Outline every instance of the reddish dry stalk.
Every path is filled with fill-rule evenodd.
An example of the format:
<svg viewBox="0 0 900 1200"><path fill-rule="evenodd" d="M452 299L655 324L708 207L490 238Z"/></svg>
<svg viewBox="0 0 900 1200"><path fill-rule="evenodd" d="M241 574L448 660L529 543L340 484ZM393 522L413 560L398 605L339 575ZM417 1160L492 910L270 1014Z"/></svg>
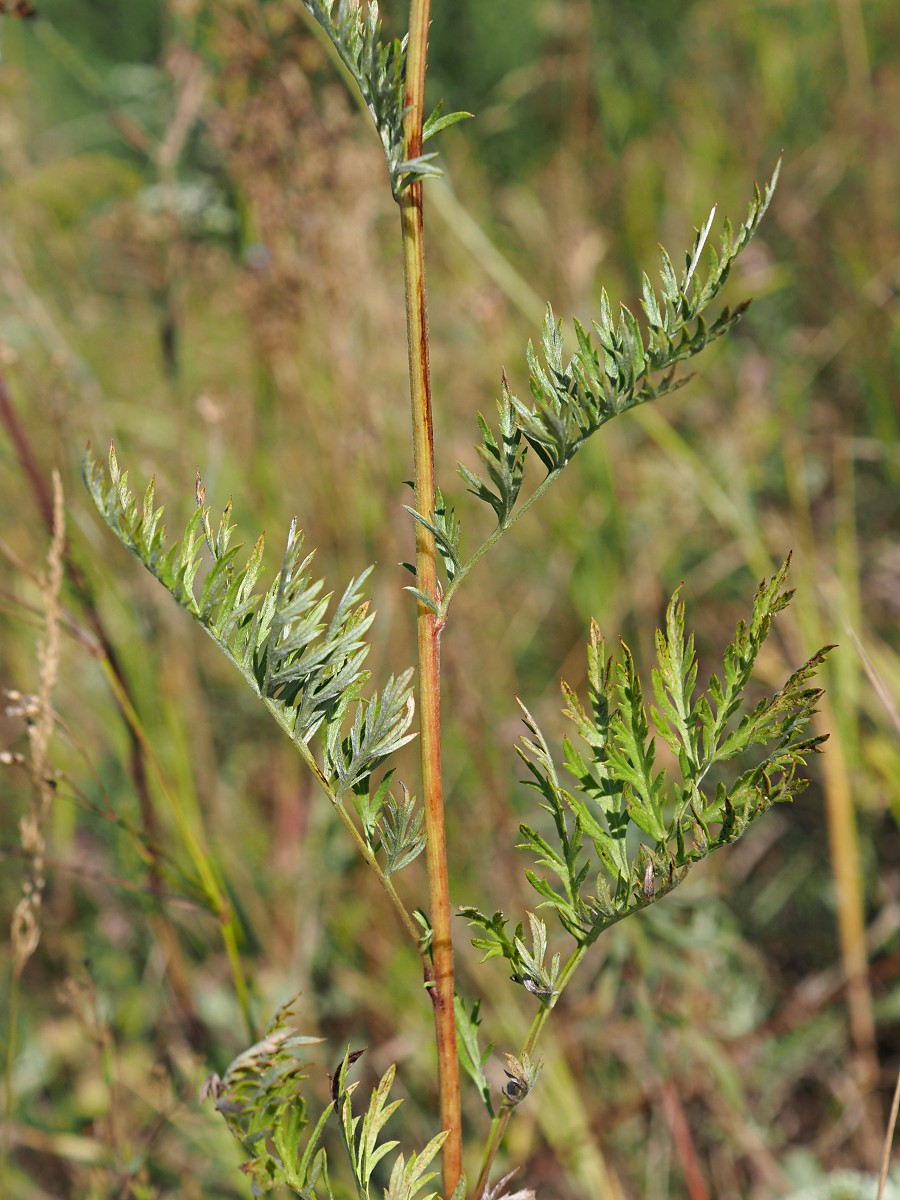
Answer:
<svg viewBox="0 0 900 1200"><path fill-rule="evenodd" d="M696 1150L684 1110L675 1084L671 1079L662 1080L660 1093L663 1113L671 1134L675 1150L691 1200L709 1200L709 1193L704 1180Z"/></svg>
<svg viewBox="0 0 900 1200"><path fill-rule="evenodd" d="M441 1128L449 1133L443 1149L443 1182L445 1198L450 1198L462 1171L459 1074L454 1016L454 975L440 746L440 636L442 623L425 604L419 603L417 621L420 723L423 799L426 823L430 918L433 932L433 980L429 980L435 1019ZM429 516L434 512L435 496L433 432L424 260L424 230L421 181L404 189L400 201L404 260L417 511ZM406 96L406 155L409 160L421 155L425 78L430 0L411 0ZM416 524L416 582L419 590L436 599L440 596L433 534Z"/></svg>

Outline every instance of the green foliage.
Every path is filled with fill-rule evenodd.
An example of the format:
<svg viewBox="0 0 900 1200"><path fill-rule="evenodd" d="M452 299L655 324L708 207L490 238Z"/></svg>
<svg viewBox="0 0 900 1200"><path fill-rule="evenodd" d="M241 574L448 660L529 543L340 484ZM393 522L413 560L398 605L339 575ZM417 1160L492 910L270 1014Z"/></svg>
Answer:
<svg viewBox="0 0 900 1200"><path fill-rule="evenodd" d="M490 1117L494 1116L490 1095L490 1086L484 1071L484 1066L490 1056L493 1044L489 1044L484 1050L480 1049L478 1031L481 1023L480 1014L480 1001L473 1002L471 1010L467 1010L465 1000L457 994L455 1000L455 1016L457 1035L457 1046L460 1062L466 1072L475 1084L484 1102Z"/></svg>
<svg viewBox="0 0 900 1200"><path fill-rule="evenodd" d="M326 33L362 95L380 138L389 170L392 192L396 199L411 182L442 174L434 161L436 153L421 154L411 159L406 157L404 128L406 72L406 39L394 39L386 44L382 43L378 4L373 0L364 6L356 0L302 0L305 6ZM444 115L442 100L423 124L423 142L471 115L462 111Z"/></svg>
<svg viewBox="0 0 900 1200"><path fill-rule="evenodd" d="M352 1097L359 1084L347 1084L348 1069L358 1057L360 1052L350 1053L349 1048L333 1081L333 1093L339 1117L341 1136L353 1174L359 1197L370 1200L372 1175L378 1163L398 1145L396 1139L379 1143L379 1135L402 1101L388 1101L395 1075L395 1066L391 1064L372 1093L365 1114L361 1117L353 1114ZM437 1173L427 1170L448 1136L441 1132L430 1140L420 1153L411 1153L408 1162L402 1153L395 1158L384 1200L414 1200ZM437 1193L431 1192L420 1200L431 1200Z"/></svg>
<svg viewBox="0 0 900 1200"><path fill-rule="evenodd" d="M568 601L589 610L602 589L605 608L638 625L655 606L647 563L706 580L758 561L778 543L802 546L807 602L791 614L790 644L821 645L829 622L852 629L859 645L834 664L833 714L862 816L870 919L888 891L876 885L898 778L893 709L897 505L890 268L883 259L897 208L888 195L894 6L877 0L848 33L828 6L738 7L712 24L706 6L643 5L612 30L585 6L464 0L435 7L429 81L444 62L444 94L481 112L456 183L463 216L477 213L483 238L534 256L544 277L566 274L570 253L601 245L605 270L624 273L683 201L736 186L749 161L783 144L794 160L792 186L754 263L754 289L768 296L745 340L754 346L736 389L740 344L719 353L709 387L736 400L735 420L709 421L709 407L684 408L667 444L663 416L645 427L659 442L645 453L613 454L570 479L568 513L584 511L558 550ZM35 467L60 457L57 423L119 424L146 457L174 445L199 459L212 432L232 488L271 505L296 468L297 447L282 432L324 419L329 447L353 438L354 463L337 513L325 452L303 464L304 490L334 542L352 525L382 541L404 450L393 437L397 382L382 334L396 323L392 237L359 186L368 165L290 3L131 7L127 23L112 20L114 4L36 3L40 20L1 23L6 85L3 378L33 446ZM201 1013L197 1049L218 1055L231 1036L220 955L202 936L214 924L180 899L221 911L195 875L177 876L184 849L140 794L140 747L130 755L102 677L68 641L55 709L75 730L96 777L82 792L62 737L53 750L60 790L78 803L54 821L47 898L60 878L63 906L51 905L10 1066L15 1094L9 1188L23 1197L47 1185L47 1150L59 1185L76 1195L182 1196L238 1194L223 1122L194 1119L176 1052ZM647 1120L660 1128L658 1029L710 1118L691 1128L701 1166L714 1143L716 1184L739 1192L748 1168L734 1130L757 1126L770 1164L792 1140L770 1113L790 1110L816 1147L833 1146L837 1109L808 1084L845 1076L851 1053L837 1002L785 1032L778 1019L778 974L831 969L836 951L824 911L846 913L847 889L829 890L819 795L799 813L775 815L759 905L743 902L754 881L734 878L735 914L704 892L616 932L595 1004L613 995L621 1043L649 1057L645 1072L621 1065L600 1020L581 1024L569 1082L542 1121L543 1161L556 1151L561 1190L598 1196L552 1132L557 1100L612 1115L611 1145L626 1193L642 1190ZM240 950L267 992L306 967L309 943L330 967L368 917L369 892L336 882L342 915L307 900L336 865L328 822L292 820L289 846L281 805L306 805L281 754L255 742L256 722L240 727L241 697L168 695L162 645L143 648L139 606L114 624L140 721L166 772L217 794L214 834L231 894L254 928ZM635 811L651 829L672 814L644 802L662 765L671 781L698 771L705 744L693 745L690 639L682 655L644 675L644 744L656 732L655 760L633 760ZM532 862L533 872L577 900L578 863L599 857L605 886L645 848L631 881L642 897L662 889L649 834L609 797L585 805L608 840L584 829L575 856L545 820L532 820L567 878ZM487 731L467 703L446 722L450 847L492 826L481 796L498 799L507 782L492 770ZM518 516L528 449L503 376L499 424L480 419L479 476L461 474L503 527ZM455 444L474 386L524 306L513 281L489 321L472 307L434 325L466 339L439 426ZM489 610L465 678L482 714L496 713L510 660L521 666L532 614L564 600L555 571L527 583L528 607L501 642ZM348 787L368 848L389 865L418 845L406 790L379 769ZM72 969L94 945L90 958L120 1062L101 1072L114 1122L103 1125L94 1035L78 1041L46 981ZM394 104L393 122L374 119L402 162L399 44L374 37L358 64ZM378 929L362 1002L382 1014L410 1000ZM42 534L24 516L21 474L8 456L5 497L14 552L36 571ZM31 621L13 616L27 582L5 586L4 640L13 677L31 652ZM116 572L92 553L89 577L97 612L66 591L74 623L104 613ZM456 1022L482 1091L491 1012ZM7 769L6 893L15 904L18 769ZM452 252L428 267L442 298L482 278ZM310 988L316 1030L346 1016L352 993ZM599 533L590 511L607 477L614 504L602 530L602 570L581 570ZM508 556L495 562L492 591L512 614L521 561ZM178 380L161 379L152 329L182 342ZM552 674L562 638L544 636L527 653L529 675ZM499 880L491 838L466 846L466 871ZM525 928L504 929L521 987L532 991L521 955L535 953ZM172 1068L155 1098L126 1081L146 1077L150 1047ZM809 1194L874 1195L877 1180L821 1180ZM663 1151L651 1191L680 1197L685 1187ZM372 21L371 7L317 3L331 22ZM592 778L569 790L610 787L588 742L577 747ZM722 698L708 694L710 729L728 707L726 674L718 671ZM345 725L334 757L351 780L354 748ZM747 1049L736 1056L715 1041L719 1023ZM701 1071L681 1051L679 1029L706 1057ZM618 507L651 477L649 506ZM665 924L667 954L641 954ZM744 768L719 759L704 784ZM208 398L185 427L185 398ZM191 733L177 747L160 717ZM453 220L430 231L453 239L464 227ZM500 225L488 216L491 191L504 207ZM629 999L639 991L651 1003L636 1018ZM401 1010L411 1038L419 1036L412 1008ZM786 949L781 932L787 902L793 923ZM835 1153L852 1161L853 1131ZM864 648L878 651L866 685ZM242 455L251 409L253 454ZM424 513L440 546L439 513ZM424 137L445 122L438 105ZM619 1098L634 1120L615 1120Z"/></svg>
<svg viewBox="0 0 900 1200"><path fill-rule="evenodd" d="M309 1127L307 1107L298 1089L307 1076L298 1056L309 1046L320 1043L323 1039L293 1034L288 1023L292 1015L293 1001L278 1010L262 1039L236 1058L221 1077L211 1074L204 1087L204 1096L211 1096L230 1130L249 1156L243 1168L252 1181L252 1194L257 1197L276 1188L287 1187L303 1200L332 1200L333 1194L328 1179L326 1151L317 1144L333 1105L327 1107L302 1146L304 1134Z"/></svg>
<svg viewBox="0 0 900 1200"><path fill-rule="evenodd" d="M243 1169L251 1179L254 1197L284 1186L303 1200L334 1200L325 1150L319 1143L328 1118L335 1112L359 1199L370 1200L373 1195L372 1177L378 1164L399 1144L396 1140L379 1141L383 1128L403 1101L389 1099L396 1068L391 1064L371 1094L364 1116L353 1115L352 1097L359 1084L347 1082L349 1069L363 1052L347 1051L332 1081L332 1102L324 1109L313 1130L303 1139L310 1124L299 1088L307 1076L298 1056L305 1048L323 1040L293 1034L288 1023L292 1015L292 1003L281 1007L261 1040L236 1058L221 1077L211 1074L204 1087L204 1096L211 1096L228 1127L250 1156ZM396 1155L384 1196L385 1200L432 1200L436 1193L420 1194L437 1173L427 1170L447 1138L443 1132L430 1140L420 1153Z"/></svg>
<svg viewBox="0 0 900 1200"><path fill-rule="evenodd" d="M518 924L512 937L506 931L507 921L500 910L488 917L473 906L462 906L459 911L471 924L481 928L486 936L475 936L471 943L478 949L484 951L483 962L502 955L513 968L512 981L521 985L530 993L539 997L542 1003L551 1004L556 994L556 985L560 972L560 957L555 953L548 968L544 963L547 947L546 924L532 913L527 914L531 935L531 950L524 943L524 924Z"/></svg>
<svg viewBox="0 0 900 1200"><path fill-rule="evenodd" d="M261 535L242 568L236 564L241 546L231 544L230 501L214 531L198 477L196 508L180 541L168 546L160 508L155 507L155 485L152 479L139 503L110 448L108 485L101 466L87 452L83 467L85 481L100 515L121 541L201 625L264 702L312 766L309 743L317 733L324 749L319 777L335 804L348 792L365 786L373 770L415 735L408 732L414 714L410 670L389 678L382 690L365 699L360 695L370 676L362 667L370 649L364 637L374 620L361 589L370 569L351 581L326 621L331 595L322 596L323 583L308 573L313 555L302 556L303 538L295 520L291 524L280 572L265 592L254 591L262 570L264 541ZM196 585L204 543L212 559L198 596Z"/></svg>
<svg viewBox="0 0 900 1200"><path fill-rule="evenodd" d="M869 1200L874 1195L881 1200L900 1200L900 1186L890 1178L885 1181L883 1190L879 1190L881 1182L873 1175L868 1175L858 1172L844 1170L834 1172L817 1182L790 1193L786 1200Z"/></svg>
<svg viewBox="0 0 900 1200"><path fill-rule="evenodd" d="M460 914L485 931L486 936L472 938L472 944L478 949L484 951L483 962L495 957L502 956L518 971L519 966L517 945L524 933L524 924L518 923L512 939L506 931L507 920L502 912L497 910L490 917L471 906L462 906L460 910Z"/></svg>
<svg viewBox="0 0 900 1200"><path fill-rule="evenodd" d="M527 915L530 927L532 946L529 951L519 934L514 940L518 963L522 972L513 976L513 982L521 983L527 991L538 996L543 1000L549 1000L553 997L560 970L560 959L558 954L554 954L549 968L544 965L547 949L547 933L545 923L530 912Z"/></svg>
<svg viewBox="0 0 900 1200"><path fill-rule="evenodd" d="M385 874L389 876L401 870L415 859L425 848L424 815L421 809L416 807L415 800L409 794L406 788L401 785L404 799L398 802L393 795L389 796L384 814L381 828L382 844L386 854Z"/></svg>
<svg viewBox="0 0 900 1200"><path fill-rule="evenodd" d="M366 705L357 701L355 690L346 689L326 728L324 740L326 774L336 785L338 794L342 795L368 780L372 771L401 746L412 740L413 735L407 733L412 720L414 710L410 684L412 672L408 671L397 677L390 677L380 694L374 692ZM344 714L353 706L354 715L349 735L342 736Z"/></svg>
<svg viewBox="0 0 900 1200"><path fill-rule="evenodd" d="M632 655L625 645L615 668L595 624L588 649L589 709L585 709L570 686L562 684L567 714L588 750L584 754L566 737L563 744L563 761L578 783L572 792L562 786L551 752L535 720L523 706L528 733L519 752L554 824L556 844L526 823L521 825L522 848L530 851L542 873L525 871L531 885L581 949L594 941L605 928L672 891L694 864L716 849L734 841L772 804L791 800L806 784L798 771L825 740L805 732L822 692L808 684L831 647L820 650L788 678L780 690L748 709L745 691L774 617L787 606L793 593L783 590L790 560L757 591L749 624L742 621L725 653L722 677L711 675L707 691L694 698L698 667L692 636L685 637L684 602L677 592L667 607L665 631L657 631L653 688L657 704L647 710ZM545 971L546 930L530 913L533 950L525 950L521 924L510 939L502 912L489 917L472 907L461 912L484 932L472 941L488 958L501 954L514 970L513 980L551 1004L559 961ZM656 744L650 721L675 758L673 769L656 769ZM716 767L741 758L742 768L730 785L713 780ZM594 849L594 864L587 853L586 841ZM593 890L584 886L593 874Z"/></svg>
<svg viewBox="0 0 900 1200"><path fill-rule="evenodd" d="M435 498L435 510L429 517L425 517L410 506L404 505L405 510L413 517L414 521L429 531L435 539L435 544L442 561L448 581L452 583L462 566L459 549L460 537L460 525L454 508L448 505L441 490L437 487ZM417 589L409 587L410 592L420 595ZM434 606L429 603L428 607Z"/></svg>
<svg viewBox="0 0 900 1200"><path fill-rule="evenodd" d="M706 692L694 699L698 667L692 637L685 637L683 601L676 592L656 640L657 664L652 674L655 703L648 711L632 655L624 644L615 669L595 625L588 650L589 712L566 683L567 714L589 750L584 754L566 737L562 756L578 787L563 789L547 742L527 708L521 753L556 831L552 838L523 822L519 832L538 869L525 870L528 881L576 943L576 957L563 968L558 952L548 958L547 923L532 911L510 934L502 911L489 916L472 906L460 910L479 931L472 942L487 958L503 956L514 981L539 1000L542 1014L550 1012L580 955L608 926L670 892L700 858L737 838L770 804L791 798L802 786L796 771L821 740L803 736L820 692L806 685L826 652L813 656L776 695L745 712L744 692L773 618L788 602L785 566L760 586L749 625L741 624ZM322 582L313 580L296 521L291 524L280 574L264 593L254 591L262 569L262 537L239 569L228 505L214 531L198 478L197 507L180 542L167 548L152 481L140 505L110 451L110 487L89 455L84 474L97 508L120 538L216 641L285 728L338 806L351 795L362 832L354 831L373 865L381 854L383 885L426 847L423 814L403 784L397 800L389 770L376 786L372 773L411 737L410 671L363 699L372 618L362 590L368 571L351 581L330 616ZM604 289L592 334L575 321L577 352L566 362L561 324L547 305L540 354L528 343L530 404L515 397L502 373L498 435L478 416L486 480L461 465L462 480L497 517L497 530L467 563L461 557L459 519L438 488L430 513L406 509L433 540L449 589L430 596L417 587L407 589L443 623L451 596L470 568L607 420L676 388L675 368L733 327L747 304L704 318L767 209L778 177L778 168L763 195L758 189L736 236L727 220L718 249L706 249L715 211L697 234L679 277L663 249L658 293L643 275L644 328L623 304L615 320ZM406 44L398 40L382 45L377 5L343 0L304 0L358 86L381 138L396 200L410 181L438 173L431 154L405 158ZM398 1143L378 1140L400 1101L389 1101L394 1067L382 1077L363 1116L353 1114L349 1050L333 1082L334 1107L359 1196L369 1200L374 1170ZM306 1123L304 1108L247 1088L237 1110L247 1125L244 1144L273 1146L251 1167L258 1187L287 1179ZM479 1010L456 999L455 1014L461 1062L494 1117L478 1036ZM396 1158L385 1195L390 1200L412 1200L434 1176L426 1171L448 1135L440 1134L417 1156ZM535 1087L540 1068L529 1043L518 1058L508 1054L502 1109L507 1116ZM546 467L546 480L516 514L529 447ZM329 1187L324 1153L299 1159L317 1176L297 1175L297 1188ZM747 762L731 786L710 782L721 765L743 756ZM658 768L651 724L677 763L677 775ZM426 140L464 115L443 116L440 104L422 130ZM204 540L212 559L198 597L195 587ZM314 736L321 742L320 766L308 750Z"/></svg>
<svg viewBox="0 0 900 1200"><path fill-rule="evenodd" d="M496 491L492 491L482 479L461 463L458 471L472 493L495 509L500 527L506 524L516 502L524 477L524 468L527 446L523 444L522 430L517 423L505 369L501 381L501 399L497 401L499 420L499 443L484 417L479 412L478 422L483 442L477 449Z"/></svg>
<svg viewBox="0 0 900 1200"><path fill-rule="evenodd" d="M305 6L329 36L343 63L352 76L366 104L382 143L390 174L392 189L396 195L402 185L404 149L403 126L406 52L405 42L395 38L385 45L381 41L381 25L377 3L372 2L365 9L354 0L304 0ZM418 170L427 172L428 164L418 164Z"/></svg>
<svg viewBox="0 0 900 1200"><path fill-rule="evenodd" d="M623 303L615 321L605 288L601 293L600 318L592 324L599 343L575 320L578 349L566 364L562 328L548 304L542 332L542 361L531 342L526 349L532 404L511 395L505 375L501 386L499 443L482 416L478 415L482 441L478 449L494 488L463 465L459 469L471 492L494 509L501 527L508 522L521 487L526 449L522 439L533 449L551 476L563 468L591 435L613 417L670 392L686 381L675 381L675 368L732 328L750 303L724 309L708 324L703 314L719 295L737 258L748 245L769 205L779 175L780 163L763 193L756 187L747 217L735 235L726 219L718 251L709 246L705 278L701 279L700 265L716 209L697 233L679 279L665 248L661 255L661 290L658 294L644 273L641 304L646 318L646 330Z"/></svg>
<svg viewBox="0 0 900 1200"><path fill-rule="evenodd" d="M389 877L413 861L425 849L426 840L423 827L423 813L402 783L402 800L398 801L390 790L393 771L387 773L375 791L368 790L353 798L360 817L366 844L373 854L383 850L385 854L384 874Z"/></svg>

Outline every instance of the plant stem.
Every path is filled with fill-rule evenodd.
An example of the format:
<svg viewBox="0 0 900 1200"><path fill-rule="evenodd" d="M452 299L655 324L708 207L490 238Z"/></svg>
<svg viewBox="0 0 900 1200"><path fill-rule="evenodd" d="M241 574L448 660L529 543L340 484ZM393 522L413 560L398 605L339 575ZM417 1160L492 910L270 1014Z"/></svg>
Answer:
<svg viewBox="0 0 900 1200"><path fill-rule="evenodd" d="M434 1009L438 1066L440 1124L448 1134L442 1153L444 1196L449 1200L462 1170L460 1095L454 1012L454 975L440 743L440 635L443 622L420 601L417 616L420 728L423 798L426 826L430 922L433 930L433 979L428 980ZM403 248L417 511L432 514L435 506L434 455L424 256L423 182L415 181L402 191L399 199ZM421 155L430 0L411 0L405 103L405 155L409 160ZM416 523L416 587L440 602L434 537L427 529Z"/></svg>
<svg viewBox="0 0 900 1200"><path fill-rule="evenodd" d="M385 873L374 854L370 850L351 816L306 744L296 736L280 705L268 699L263 700L276 723L287 733L311 772L325 792L364 860L373 872L387 895L399 920L424 962L429 962L422 948L421 933L390 879ZM256 686L251 676L234 657L229 656L251 686Z"/></svg>
<svg viewBox="0 0 900 1200"><path fill-rule="evenodd" d="M542 1004L533 1021L519 1055L520 1060L525 1054L532 1056L542 1031L562 992L587 952L588 944L586 943L576 948L567 961L559 977L557 990L552 1004ZM493 1120L483 1156L481 1170L473 1194L473 1200L482 1200L489 1182L491 1169L516 1105L504 1103L497 1116Z"/></svg>
<svg viewBox="0 0 900 1200"><path fill-rule="evenodd" d="M563 468L552 469L524 502L503 523L498 525L465 563L459 568L446 592L440 600L441 619L445 619L451 601L462 581L477 563L516 522L523 517L537 500L542 496L561 473Z"/></svg>
<svg viewBox="0 0 900 1200"><path fill-rule="evenodd" d="M343 799L335 790L304 741L299 737L284 713L283 706L266 697L260 696L273 719L289 737L312 774L325 792L364 860L372 870L388 897L402 926L423 960L428 961L422 946L420 931L392 883L371 851L343 803ZM219 643L209 628L201 626L239 672L251 688L259 694L259 685L252 673L228 648ZM129 712L133 713L133 708L125 712L130 721Z"/></svg>

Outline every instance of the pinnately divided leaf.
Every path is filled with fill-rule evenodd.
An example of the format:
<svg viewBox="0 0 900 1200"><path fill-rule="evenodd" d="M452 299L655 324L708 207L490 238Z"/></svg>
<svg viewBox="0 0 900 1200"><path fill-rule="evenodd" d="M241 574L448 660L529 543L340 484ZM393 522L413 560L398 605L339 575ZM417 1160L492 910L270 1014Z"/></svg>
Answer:
<svg viewBox="0 0 900 1200"><path fill-rule="evenodd" d="M398 801L390 790L394 771L389 771L374 792L369 786L354 795L354 803L360 818L367 847L374 854L383 850L385 855L384 874L388 878L411 863L425 849L424 812L409 793L405 785L401 784L402 799Z"/></svg>
<svg viewBox="0 0 900 1200"><path fill-rule="evenodd" d="M443 564L448 581L452 583L461 566L459 550L460 534L460 525L454 509L446 503L440 488L436 488L434 513L426 517L408 505L403 506L417 524L428 530L435 539L435 544Z"/></svg>
<svg viewBox="0 0 900 1200"><path fill-rule="evenodd" d="M373 0L365 7L356 0L302 0L305 6L328 36L360 91L379 135L389 169L392 191L398 196L402 182L404 151L403 125L406 57L406 40L394 39L386 44L382 43L378 5Z"/></svg>
<svg viewBox="0 0 900 1200"><path fill-rule="evenodd" d="M645 325L623 304L615 315L605 289L601 291L599 314L590 331L574 321L577 348L569 360L565 356L562 326L548 304L538 350L530 341L526 351L531 397L528 402L511 393L504 373L500 411L500 437L479 417L481 444L476 448L489 473L486 481L464 466L458 468L470 491L494 509L501 527L506 525L521 488L525 445L532 448L550 476L562 470L589 437L614 417L677 388L676 367L729 330L746 310L748 302L724 308L710 321L705 314L724 286L735 262L756 231L772 197L780 169L779 163L763 193L756 187L747 217L735 234L726 219L718 250L708 244L714 211L696 236L679 277L666 250L661 251L659 292L644 273L641 302ZM706 251L706 271L701 267Z"/></svg>
<svg viewBox="0 0 900 1200"><path fill-rule="evenodd" d="M381 842L385 852L384 874L388 877L404 868L422 853L426 845L426 837L424 829L424 813L421 807L416 806L415 798L410 796L406 788L401 785L403 797L399 802L390 795L383 811L381 826Z"/></svg>
<svg viewBox="0 0 900 1200"><path fill-rule="evenodd" d="M455 1022L457 1034L457 1045L460 1064L476 1085L491 1118L495 1116L490 1096L490 1086L483 1067L490 1057L493 1044L489 1044L483 1051L479 1046L478 1033L480 1022L480 1001L473 1002L471 1010L467 1009L464 999L456 994L455 999Z"/></svg>
<svg viewBox="0 0 900 1200"><path fill-rule="evenodd" d="M526 990L546 1001L552 1000L560 970L560 955L554 954L549 969L544 964L547 948L547 932L545 923L529 911L527 915L531 931L532 949L528 949L520 937L515 938L515 945L524 974L514 976L514 982L522 983Z"/></svg>
<svg viewBox="0 0 900 1200"><path fill-rule="evenodd" d="M507 919L501 911L496 911L489 917L473 906L461 906L458 914L464 917L472 924L483 930L483 934L472 939L473 946L485 952L482 962L502 955L518 973L521 965L516 944L523 936L524 928L521 923L517 925L514 935L510 937L506 929Z"/></svg>
<svg viewBox="0 0 900 1200"><path fill-rule="evenodd" d="M304 5L325 32L362 95L380 138L388 167L392 191L395 199L414 181L441 175L435 163L436 153L421 154L412 159L406 158L404 129L406 72L406 38L382 43L378 4L373 0L364 5L358 0L303 0ZM443 114L441 101L423 124L423 141L472 115L466 112Z"/></svg>
<svg viewBox="0 0 900 1200"><path fill-rule="evenodd" d="M518 497L524 477L525 459L528 447L524 442L522 432L516 422L507 376L504 370L501 381L501 398L497 403L499 418L499 440L494 435L485 418L479 413L478 422L483 442L476 448L487 470L489 480L493 488L468 468L460 463L459 472L473 494L493 508L500 526L504 526L508 520Z"/></svg>
<svg viewBox="0 0 900 1200"><path fill-rule="evenodd" d="M323 1039L298 1035L290 1027L293 1001L278 1010L263 1039L238 1056L221 1077L213 1073L204 1084L203 1097L211 1097L233 1136L240 1142L249 1157L242 1170L252 1179L254 1196L287 1186L297 1195L316 1200L330 1200L325 1150L317 1144L333 1107L329 1104L310 1133L306 1104L298 1089L307 1076L301 1056L309 1046L319 1044Z"/></svg>
<svg viewBox="0 0 900 1200"><path fill-rule="evenodd" d="M380 1141L381 1131L402 1102L388 1100L395 1076L395 1065L389 1066L370 1096L366 1112L361 1118L353 1113L352 1098L357 1086L346 1081L351 1060L359 1056L348 1051L333 1082L333 1093L340 1120L340 1130L359 1195L367 1200L373 1198L372 1175L377 1164L399 1144L396 1140ZM395 1158L384 1200L434 1200L435 1192L419 1198L419 1193L438 1174L428 1168L444 1144L447 1134L443 1132L434 1137L417 1155L414 1151L407 1160L402 1153Z"/></svg>
<svg viewBox="0 0 900 1200"><path fill-rule="evenodd" d="M554 839L523 823L521 848L528 850L539 869L525 874L541 899L540 908L554 910L562 926L580 947L589 944L614 922L670 892L702 857L738 838L772 804L791 800L806 785L800 770L825 739L807 732L822 692L810 682L832 647L824 647L790 675L780 690L750 706L745 698L748 682L773 620L793 595L784 588L790 559L757 590L749 623L741 621L725 653L722 675L712 674L706 691L695 695L698 667L693 637L685 634L684 605L679 588L667 608L665 627L656 634L657 663L652 673L654 704L648 710L632 656L623 644L617 664L608 655L597 625L592 625L588 657L589 706L585 707L570 686L563 684L566 710L585 749L564 739L564 763L578 785L571 792L562 786L545 739L526 708L521 753L555 831ZM546 931L531 913L532 949L525 947L520 925L513 939L506 932L506 922L498 912L491 919L471 907L462 911L483 932L472 942L489 956L502 955L527 989L552 1004L558 960L545 970ZM675 767L656 768L656 734L672 751ZM734 762L730 783L723 770Z"/></svg>
<svg viewBox="0 0 900 1200"><path fill-rule="evenodd" d="M238 563L239 546L231 544L230 502L214 530L201 484L197 483L197 505L181 541L168 546L152 479L139 503L110 448L108 481L100 465L87 452L83 466L84 479L100 515L118 537L207 632L261 698L309 761L311 740L318 735L322 743L322 778L333 801L364 784L373 770L414 735L409 732L414 713L410 670L389 679L380 693L362 696L370 674L363 668L369 647L365 637L374 618L361 589L370 570L352 580L329 615L331 599L310 573L312 554L303 554L303 537L294 520L291 524L279 574L264 592L256 589L262 570L264 542L260 536L243 566ZM199 595L197 585L204 543L211 558Z"/></svg>

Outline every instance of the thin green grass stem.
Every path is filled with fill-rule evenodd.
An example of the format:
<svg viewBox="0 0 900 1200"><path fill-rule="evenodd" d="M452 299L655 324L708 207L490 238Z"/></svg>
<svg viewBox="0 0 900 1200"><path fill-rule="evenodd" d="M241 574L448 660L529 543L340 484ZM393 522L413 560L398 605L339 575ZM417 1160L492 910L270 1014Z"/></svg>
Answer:
<svg viewBox="0 0 900 1200"><path fill-rule="evenodd" d="M110 687L155 776L157 784L174 818L184 846L196 870L202 887L209 903L219 922L240 1009L250 1037L256 1038L255 1022L252 1015L249 990L238 947L237 930L232 906L217 878L216 870L207 852L200 843L175 789L170 786L139 717L109 659L105 655L101 661Z"/></svg>
<svg viewBox="0 0 900 1200"><path fill-rule="evenodd" d="M9 1007L7 1027L7 1048L4 1075L4 1127L2 1140L0 1140L0 1182L8 1180L10 1176L10 1166L13 1110L14 1106L13 1075L16 1054L20 989L20 972L13 968L11 972L9 995ZM0 1196L6 1196L6 1186L4 1182Z"/></svg>

